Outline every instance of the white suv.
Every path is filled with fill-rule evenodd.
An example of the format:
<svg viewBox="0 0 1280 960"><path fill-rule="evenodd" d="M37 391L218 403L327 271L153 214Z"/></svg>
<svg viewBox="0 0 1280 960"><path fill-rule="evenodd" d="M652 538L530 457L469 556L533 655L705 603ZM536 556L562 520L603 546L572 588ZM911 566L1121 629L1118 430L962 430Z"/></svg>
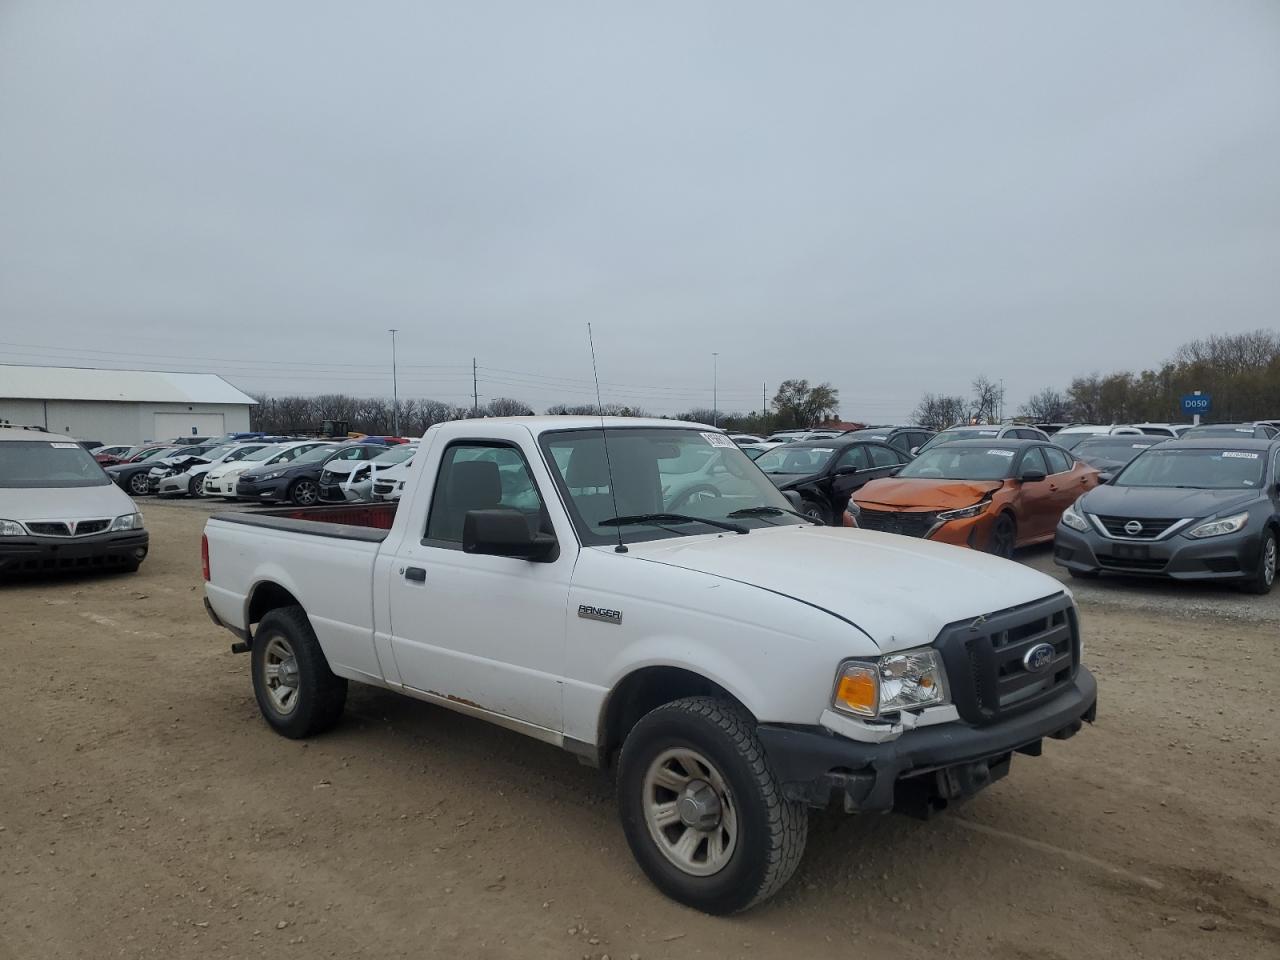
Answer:
<svg viewBox="0 0 1280 960"><path fill-rule="evenodd" d="M136 571L148 552L149 537L133 501L111 480L89 452L76 440L35 429L0 428L0 575L73 570L103 570Z"/></svg>

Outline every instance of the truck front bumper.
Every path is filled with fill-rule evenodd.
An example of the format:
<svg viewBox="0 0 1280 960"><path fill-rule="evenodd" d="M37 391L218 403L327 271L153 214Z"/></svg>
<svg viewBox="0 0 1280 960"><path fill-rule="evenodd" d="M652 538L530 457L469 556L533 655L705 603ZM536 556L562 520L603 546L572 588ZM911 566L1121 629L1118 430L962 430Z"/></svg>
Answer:
<svg viewBox="0 0 1280 960"><path fill-rule="evenodd" d="M1097 684L1091 673L1081 665L1073 682L1058 696L1022 714L985 726L972 726L959 721L912 729L894 740L881 743L865 743L844 738L823 728L762 725L756 731L786 797L823 808L839 798L847 812L886 812L894 810L925 817L975 793L1006 774L1014 752L1039 756L1043 739L1067 739L1096 717Z"/></svg>
<svg viewBox="0 0 1280 960"><path fill-rule="evenodd" d="M76 538L29 536L0 538L0 575L37 574L65 571L116 570L135 566L147 556L150 535L145 531L128 531Z"/></svg>

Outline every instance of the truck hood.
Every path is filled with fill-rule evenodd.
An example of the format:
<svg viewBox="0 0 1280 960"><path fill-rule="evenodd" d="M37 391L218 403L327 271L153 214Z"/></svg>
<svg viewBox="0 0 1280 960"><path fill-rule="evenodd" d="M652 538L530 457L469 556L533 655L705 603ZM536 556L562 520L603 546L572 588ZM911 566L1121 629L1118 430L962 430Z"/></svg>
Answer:
<svg viewBox="0 0 1280 960"><path fill-rule="evenodd" d="M970 481L921 478L887 478L871 481L853 495L858 504L904 508L953 509L975 504L1003 486L1003 481Z"/></svg>
<svg viewBox="0 0 1280 960"><path fill-rule="evenodd" d="M1110 516L1160 518L1196 518L1209 516L1249 504L1263 495L1263 490L1235 489L1215 490L1172 488L1120 487L1105 485L1092 490L1081 499L1080 507L1090 513Z"/></svg>
<svg viewBox="0 0 1280 960"><path fill-rule="evenodd" d="M114 518L135 511L134 502L115 484L105 483L99 486L67 488L0 489L0 518L17 521L40 520L69 520Z"/></svg>
<svg viewBox="0 0 1280 960"><path fill-rule="evenodd" d="M756 529L747 535L703 535L629 544L629 554L636 559L677 567L759 587L827 611L858 626L885 652L930 644L945 625L990 613L1064 592L1059 581L1019 564L969 549L873 531L811 526L793 526L773 529Z"/></svg>

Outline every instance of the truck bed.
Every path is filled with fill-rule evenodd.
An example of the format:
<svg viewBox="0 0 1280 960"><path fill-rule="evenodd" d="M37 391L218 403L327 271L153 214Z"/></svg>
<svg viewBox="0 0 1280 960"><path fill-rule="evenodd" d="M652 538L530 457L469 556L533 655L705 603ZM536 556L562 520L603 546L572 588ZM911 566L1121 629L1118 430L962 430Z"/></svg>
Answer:
<svg viewBox="0 0 1280 960"><path fill-rule="evenodd" d="M371 542L383 542L391 529L397 509L397 502L309 507L292 507L252 512L232 511L214 514L213 519L226 522L293 532L315 536Z"/></svg>

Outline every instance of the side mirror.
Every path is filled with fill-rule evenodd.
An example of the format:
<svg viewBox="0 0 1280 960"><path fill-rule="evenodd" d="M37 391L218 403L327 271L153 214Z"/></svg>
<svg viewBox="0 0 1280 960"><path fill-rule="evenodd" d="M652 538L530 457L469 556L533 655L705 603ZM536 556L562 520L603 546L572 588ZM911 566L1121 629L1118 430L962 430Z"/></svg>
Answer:
<svg viewBox="0 0 1280 960"><path fill-rule="evenodd" d="M803 499L797 491L793 490L786 490L781 492L791 505L792 509L798 512L803 512Z"/></svg>
<svg viewBox="0 0 1280 960"><path fill-rule="evenodd" d="M1098 483L1101 485L1105 485L1110 483L1114 477L1114 474L1107 472L1101 472L1098 476Z"/></svg>
<svg viewBox="0 0 1280 960"><path fill-rule="evenodd" d="M913 457L919 454L920 448L918 445L910 448L909 454Z"/></svg>
<svg viewBox="0 0 1280 960"><path fill-rule="evenodd" d="M531 532L526 515L513 508L469 510L464 516L463 537L463 549L465 553L499 556L538 561L554 559L558 545L554 536Z"/></svg>
<svg viewBox="0 0 1280 960"><path fill-rule="evenodd" d="M1031 483L1043 481L1047 479L1047 474L1042 470L1034 468L1024 470L1019 477L1023 482L1027 482Z"/></svg>
<svg viewBox="0 0 1280 960"><path fill-rule="evenodd" d="M890 468L888 475L891 476L897 476L902 470L904 465L900 465Z"/></svg>

